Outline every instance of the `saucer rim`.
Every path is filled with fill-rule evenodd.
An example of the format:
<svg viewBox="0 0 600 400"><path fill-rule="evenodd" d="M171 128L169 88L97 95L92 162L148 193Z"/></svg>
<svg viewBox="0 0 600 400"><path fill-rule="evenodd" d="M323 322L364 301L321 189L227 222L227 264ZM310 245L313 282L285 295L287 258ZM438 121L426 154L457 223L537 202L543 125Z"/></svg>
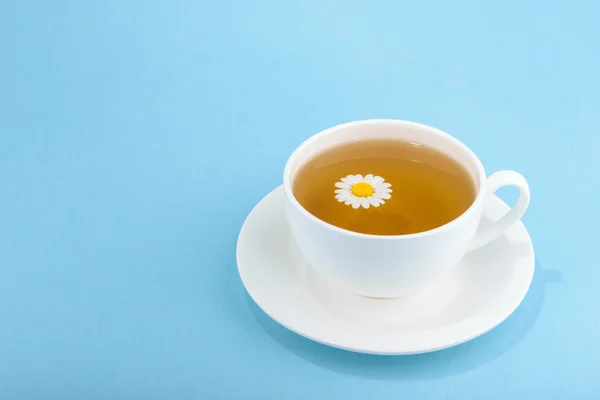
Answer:
<svg viewBox="0 0 600 400"><path fill-rule="evenodd" d="M256 213L260 205L271 197L276 196L280 191L283 199L284 185L280 185L263 197L252 209L246 218L240 230L236 247L236 261L238 268L238 273L246 291L254 303L270 318L285 328L305 338L324 345L339 349L358 353L378 355L410 355L427 353L442 350L462 344L474 339L490 331L506 320L520 305L529 291L535 271L535 254L530 235L522 221L517 222L520 233L525 235L532 250L530 264L530 272L527 277L528 281L519 296L513 295L510 300L511 305L502 312L502 316L495 318L489 318L485 325L485 329L474 329L472 334L463 335L457 340L448 341L442 345L409 349L410 346L399 346L393 349L385 350L370 348L366 346L350 346L310 334L286 322L285 318L277 317L268 311L269 307L260 301L250 288L242 270L240 256L240 243L242 242L244 233L252 216ZM508 211L509 207L504 201L494 194L492 202ZM481 320L483 316L479 313L459 322L461 326L467 325L472 320ZM443 328L425 331L422 333L432 333L456 324L454 323ZM401 338L404 334L398 334L397 338ZM309 290L302 285L305 292ZM417 329L412 332L421 332ZM335 318L332 314L330 318Z"/></svg>

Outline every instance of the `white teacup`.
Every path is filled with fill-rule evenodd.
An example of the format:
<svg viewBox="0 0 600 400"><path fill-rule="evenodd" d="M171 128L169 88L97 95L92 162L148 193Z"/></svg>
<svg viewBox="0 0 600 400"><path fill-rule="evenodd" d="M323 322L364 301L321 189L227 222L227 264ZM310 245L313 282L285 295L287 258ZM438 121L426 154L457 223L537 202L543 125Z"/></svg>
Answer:
<svg viewBox="0 0 600 400"><path fill-rule="evenodd" d="M530 197L528 184L522 175L513 171L499 171L487 178L482 163L468 147L452 136L435 128L412 122L397 120L364 120L339 125L325 130L309 138L297 148L289 158L284 171L284 185L287 217L298 246L309 263L321 274L336 281L355 293L369 297L386 298L411 295L431 285L448 274L467 252L494 240L521 218L529 203ZM315 155L327 149L348 142L371 139L397 139L418 142L443 152L464 166L475 182L477 195L469 209L456 219L435 229L414 234L391 236L382 236L358 233L340 228L320 220L304 209L294 196L292 184L299 169ZM514 186L521 191L516 204L503 218L491 225L478 230L486 197L502 186Z"/></svg>

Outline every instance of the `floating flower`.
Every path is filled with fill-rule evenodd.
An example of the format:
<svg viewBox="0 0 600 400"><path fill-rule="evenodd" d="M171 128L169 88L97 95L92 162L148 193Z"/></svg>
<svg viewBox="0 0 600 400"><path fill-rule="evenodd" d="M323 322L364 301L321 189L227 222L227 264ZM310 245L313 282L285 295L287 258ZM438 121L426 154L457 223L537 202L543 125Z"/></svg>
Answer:
<svg viewBox="0 0 600 400"><path fill-rule="evenodd" d="M371 205L375 207L385 203L384 199L391 199L390 193L392 192L390 183L386 183L383 178L370 174L364 176L360 175L349 175L343 178L334 185L339 189L335 190L336 195L335 198L346 205L352 205L353 209L357 209L361 206L367 210Z"/></svg>

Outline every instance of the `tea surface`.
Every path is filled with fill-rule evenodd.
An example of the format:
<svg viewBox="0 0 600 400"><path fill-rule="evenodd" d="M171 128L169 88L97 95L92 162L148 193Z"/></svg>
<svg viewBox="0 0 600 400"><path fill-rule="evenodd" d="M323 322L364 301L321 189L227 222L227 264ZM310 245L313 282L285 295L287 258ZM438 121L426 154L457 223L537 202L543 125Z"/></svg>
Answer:
<svg viewBox="0 0 600 400"><path fill-rule="evenodd" d="M448 156L438 151L417 143L394 140L370 140L345 144L325 151L307 162L296 174L293 184L294 195L304 208L319 219L341 228L361 233L383 235L397 235L417 233L433 229L454 220L470 207L475 197L475 188L471 177L464 167Z"/></svg>

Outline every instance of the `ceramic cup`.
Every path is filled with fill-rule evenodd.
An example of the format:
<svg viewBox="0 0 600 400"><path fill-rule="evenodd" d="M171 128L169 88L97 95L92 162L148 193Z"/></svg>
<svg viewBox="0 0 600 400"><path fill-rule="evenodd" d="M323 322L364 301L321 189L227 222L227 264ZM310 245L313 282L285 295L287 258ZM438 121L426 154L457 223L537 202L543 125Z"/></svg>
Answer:
<svg viewBox="0 0 600 400"><path fill-rule="evenodd" d="M411 295L431 285L448 274L466 253L495 239L521 218L530 202L529 186L523 176L513 171L499 171L487 177L481 161L467 146L452 136L438 129L417 123L398 120L364 120L339 125L325 130L309 138L292 153L285 167L283 180L286 200L286 213L294 237L301 252L312 267L324 276L336 281L354 293L369 297L386 298ZM370 139L396 139L416 142L429 146L450 156L465 167L475 183L477 196L469 209L456 219L435 229L414 234L389 236L370 235L349 231L327 223L315 217L302 207L295 197L292 188L294 179L300 168L317 154L344 143ZM489 226L478 228L486 198L503 185L519 188L520 194L515 206L499 220Z"/></svg>

